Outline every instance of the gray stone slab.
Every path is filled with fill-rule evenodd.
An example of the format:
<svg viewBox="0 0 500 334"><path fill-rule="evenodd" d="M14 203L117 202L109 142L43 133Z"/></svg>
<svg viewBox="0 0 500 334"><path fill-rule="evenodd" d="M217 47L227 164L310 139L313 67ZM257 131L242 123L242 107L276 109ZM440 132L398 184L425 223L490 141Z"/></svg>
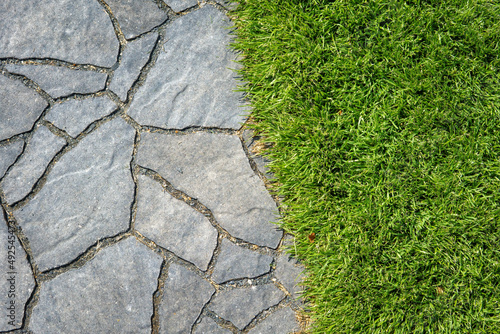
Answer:
<svg viewBox="0 0 500 334"><path fill-rule="evenodd" d="M174 263L169 268L159 312L160 324L160 333L164 334L179 333L190 333L191 329L205 304L207 303L215 290L211 284L185 268Z"/></svg>
<svg viewBox="0 0 500 334"><path fill-rule="evenodd" d="M270 265L272 261L272 256L262 255L256 252L235 245L226 239L224 239L221 246L221 252L218 258L212 277L216 283L221 283L230 280L240 278L251 278L259 276L270 271Z"/></svg>
<svg viewBox="0 0 500 334"><path fill-rule="evenodd" d="M272 284L256 286L248 288L242 288L223 291L219 292L211 302L208 307L219 316L226 320L230 321L240 329L246 327L251 320L260 312L270 307L279 303L284 297L284 293Z"/></svg>
<svg viewBox="0 0 500 334"><path fill-rule="evenodd" d="M256 164L259 171L269 180L274 179L274 175L270 171L267 165L271 162L267 159L265 155L261 155L258 149L258 145L257 141L261 137L254 137L254 131L250 129L245 129L242 133L242 137L245 144L251 157Z"/></svg>
<svg viewBox="0 0 500 334"><path fill-rule="evenodd" d="M276 247L282 235L275 225L269 222L277 220L277 209L275 203L259 178L251 169L238 137L233 135L206 133L199 132L194 134L184 135L169 135L154 133L143 133L137 157L137 164L153 169L172 183L174 187L197 199L211 210L218 222L234 236L256 244L272 247Z"/></svg>
<svg viewBox="0 0 500 334"><path fill-rule="evenodd" d="M33 90L27 87L20 81L11 79L0 74L0 140L7 139L14 135L24 132L29 131L48 104L44 99ZM0 0L0 7L3 5Z"/></svg>
<svg viewBox="0 0 500 334"><path fill-rule="evenodd" d="M237 7L237 2L233 1L225 0L217 0L216 2L220 4L226 8L227 9L231 11L231 10L235 10Z"/></svg>
<svg viewBox="0 0 500 334"><path fill-rule="evenodd" d="M42 284L38 303L33 311L29 327L34 333L151 333L151 317L153 313L153 294L157 288L157 284L162 258L132 237L111 246L103 249L91 260L82 267L64 273L49 281Z"/></svg>
<svg viewBox="0 0 500 334"><path fill-rule="evenodd" d="M42 271L62 265L74 259L99 239L117 234L129 229L130 209L134 193L134 186L129 165L131 159L135 133L132 127L119 117L103 125L83 139L77 146L63 156L55 165L51 171L44 186L27 205L18 210L14 214L30 242L36 263Z"/></svg>
<svg viewBox="0 0 500 334"><path fill-rule="evenodd" d="M139 176L139 185L137 211L135 227L139 232L159 245L173 252L180 257L191 262L202 270L206 270L217 243L217 232L206 217L192 208L186 203L176 199L164 191L160 184L145 176Z"/></svg>
<svg viewBox="0 0 500 334"><path fill-rule="evenodd" d="M294 299L298 299L302 290L301 283L304 278L304 273L305 268L293 257L289 254L283 253L277 257L276 264L276 268L274 274L278 280L286 289L291 295ZM289 246L293 244L293 237L287 235L285 238L284 245Z"/></svg>
<svg viewBox="0 0 500 334"><path fill-rule="evenodd" d="M271 333L276 334L287 334L300 331L300 329L296 320L295 312L288 307L278 310L269 316L255 327L247 333L252 334L267 334Z"/></svg>
<svg viewBox="0 0 500 334"><path fill-rule="evenodd" d="M148 31L164 22L168 17L163 11L159 9L157 5L150 0L106 0L106 2L111 8L114 15L117 19L119 23L123 33L127 39L133 38Z"/></svg>
<svg viewBox="0 0 500 334"><path fill-rule="evenodd" d="M89 124L113 112L117 107L115 103L105 96L98 97L94 97L81 100L68 100L54 105L50 110L45 117L45 119L61 129L65 130L70 135L74 137L78 136L82 131L86 129Z"/></svg>
<svg viewBox="0 0 500 334"><path fill-rule="evenodd" d="M116 93L122 100L126 100L128 91L134 82L138 77L143 66L145 65L149 58L152 50L158 37L158 33L152 33L127 44L127 45L123 52L120 66L115 70L113 78L109 87L109 89Z"/></svg>
<svg viewBox="0 0 500 334"><path fill-rule="evenodd" d="M47 65L19 65L9 64L4 66L8 72L24 75L38 84L40 88L54 98L65 96L76 93L82 94L96 92L104 89L107 76L106 74L92 71L75 70L64 67Z"/></svg>
<svg viewBox="0 0 500 334"><path fill-rule="evenodd" d="M230 330L219 327L213 320L208 317L204 317L200 323L197 326L194 332L194 334L228 334L232 333Z"/></svg>
<svg viewBox="0 0 500 334"><path fill-rule="evenodd" d="M66 144L65 140L53 134L44 126L39 126L35 131L32 138L28 143L23 154L2 181L1 186L6 196L7 202L11 204L20 200L27 195L38 180L43 174L48 165L53 158L62 148Z"/></svg>
<svg viewBox="0 0 500 334"><path fill-rule="evenodd" d="M14 162L22 151L24 145L24 141L20 140L15 141L11 142L4 146L0 146L0 180L4 176L6 171Z"/></svg>
<svg viewBox="0 0 500 334"><path fill-rule="evenodd" d="M0 331L6 331L19 328L21 327L26 303L34 288L35 283L29 262L27 260L26 253L15 235L9 230L2 211L0 209L0 238L1 242L0 247L0 289L1 293L0 298L0 303L2 306L2 315L0 318Z"/></svg>
<svg viewBox="0 0 500 334"><path fill-rule="evenodd" d="M31 0L1 0L0 5L0 57L12 57L21 59L28 58L52 58L80 64L92 64L100 66L111 67L116 61L119 49L119 44L109 17L97 1L79 0L46 0L42 2Z"/></svg>
<svg viewBox="0 0 500 334"><path fill-rule="evenodd" d="M166 3L170 8L176 12L179 12L191 7L192 7L198 4L198 0L167 0Z"/></svg>
<svg viewBox="0 0 500 334"><path fill-rule="evenodd" d="M206 5L202 8L181 17L168 26L166 32L166 41L155 65L148 74L144 84L136 93L129 110L129 115L141 124L167 128L185 128L191 126L217 127L238 129L244 121L246 112L242 106L242 93L233 91L237 86L236 72L229 70L240 66L232 61L236 59L236 54L228 48L231 38L227 28L231 23L225 15L210 5Z"/></svg>

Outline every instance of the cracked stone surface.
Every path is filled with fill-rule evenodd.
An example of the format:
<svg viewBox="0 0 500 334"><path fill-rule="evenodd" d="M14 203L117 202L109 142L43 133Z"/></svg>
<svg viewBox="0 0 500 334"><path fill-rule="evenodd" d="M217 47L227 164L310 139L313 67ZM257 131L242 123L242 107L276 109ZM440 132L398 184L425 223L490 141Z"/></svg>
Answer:
<svg viewBox="0 0 500 334"><path fill-rule="evenodd" d="M194 332L194 334L228 334L232 333L230 330L219 327L216 323L216 322L209 318L208 317L204 317L200 323L197 326Z"/></svg>
<svg viewBox="0 0 500 334"><path fill-rule="evenodd" d="M245 144L246 145L251 157L256 164L259 171L264 174L267 179L270 180L274 179L274 175L270 171L267 165L270 162L264 155L258 154L259 149L258 146L257 139L260 139L260 137L254 137L254 131L250 129L245 129L242 133L242 137Z"/></svg>
<svg viewBox="0 0 500 334"><path fill-rule="evenodd" d="M234 245L226 239L224 239L221 247L220 260L218 261L214 271L212 277L217 283L221 283L230 280L242 278L252 278L262 275L270 270L270 265L273 257L265 255Z"/></svg>
<svg viewBox="0 0 500 334"><path fill-rule="evenodd" d="M116 104L105 96L98 97L94 97L82 100L71 100L56 104L52 107L46 116L45 119L66 132L73 137L77 136L93 122L109 114L117 108Z"/></svg>
<svg viewBox="0 0 500 334"><path fill-rule="evenodd" d="M17 158L21 153L23 149L24 143L21 139L8 144L4 146L0 146L0 178L2 178L9 167Z"/></svg>
<svg viewBox="0 0 500 334"><path fill-rule="evenodd" d="M5 310L0 318L0 331L10 333L223 333L240 332L284 334L299 327L292 312L302 306L289 298L297 296L296 280L302 268L283 254L283 233L275 223L279 220L277 205L265 186L268 175L252 151L256 143L249 132L239 128L246 119L234 71L236 55L228 46L231 38L230 22L224 8L211 2L142 0L44 0L2 0L0 6L0 241L0 304L4 307L14 300L15 311ZM9 246L15 247L14 274L10 274ZM15 276L15 297L9 297L10 275ZM182 14L169 17L164 3ZM226 1L215 1L226 7Z"/></svg>
<svg viewBox="0 0 500 334"><path fill-rule="evenodd" d="M295 332L299 330L299 328L295 322L295 312L288 307L280 309L269 316L265 320L249 331L249 334L256 334L279 333L288 333Z"/></svg>
<svg viewBox="0 0 500 334"><path fill-rule="evenodd" d="M196 0L169 0L165 2L168 4L167 5L171 7L175 12L179 12L184 10L190 7L192 7L198 4L198 1Z"/></svg>
<svg viewBox="0 0 500 334"><path fill-rule="evenodd" d="M41 270L45 270L59 266L69 262L98 240L125 231L129 225L130 208L133 198L133 182L129 166L132 154L134 134L133 128L120 119L114 119L87 136L72 150L63 156L50 173L43 188L30 202L15 213L19 223L30 240L35 260Z"/></svg>
<svg viewBox="0 0 500 334"><path fill-rule="evenodd" d="M277 279L282 283L294 299L298 299L301 291L302 291L301 283L304 278L304 267L300 265L296 259L285 253L282 253L276 260L276 268L274 274ZM292 240L290 236L286 236L284 244L286 246L290 244Z"/></svg>
<svg viewBox="0 0 500 334"><path fill-rule="evenodd" d="M166 40L155 66L148 75L144 84L137 92L130 106L129 115L141 124L167 128L183 128L194 126L214 127L238 129L244 121L245 110L239 106L243 104L241 92L233 92L237 84L236 73L229 68L238 68L238 64L234 63L236 56L228 47L231 40L227 28L230 24L225 15L212 6L207 6L179 18L166 28Z"/></svg>
<svg viewBox="0 0 500 334"><path fill-rule="evenodd" d="M1 0L0 5L0 50L0 58L11 57L20 59L37 58L51 58L79 64L90 64L109 67L115 63L119 48L119 44L109 17L97 1L79 0L46 0L40 3L27 0Z"/></svg>
<svg viewBox="0 0 500 334"><path fill-rule="evenodd" d="M59 150L66 144L65 140L52 134L45 126L40 126L35 131L32 138L28 143L24 153L18 162L11 169L6 177L2 181L0 185L4 191L8 202L13 203L21 199L28 194L35 183L42 175L50 161Z"/></svg>
<svg viewBox="0 0 500 334"><path fill-rule="evenodd" d="M208 219L200 213L196 211L187 204L173 197L164 191L161 185L157 182L145 176L139 176L139 182L138 203L136 221L136 229L146 237L150 239L159 245L173 252L182 258L193 263L202 270L206 270L215 248L217 244L217 231L210 223Z"/></svg>
<svg viewBox="0 0 500 334"><path fill-rule="evenodd" d="M160 270L162 258L140 243L135 238L131 237L117 244L101 250L96 256L82 267L60 275L41 287L39 304L34 309L30 323L30 329L36 333L150 333L150 323L153 312L152 295L157 288L156 283Z"/></svg>
<svg viewBox="0 0 500 334"><path fill-rule="evenodd" d="M119 96L121 100L126 100L128 91L134 82L139 76L141 68L145 65L148 60L155 43L158 38L158 34L154 33L148 35L127 44L127 46L123 54L121 63L115 72L114 76L109 88Z"/></svg>
<svg viewBox="0 0 500 334"><path fill-rule="evenodd" d="M284 296L283 292L275 286L271 284L254 286L247 288L242 288L225 291L220 292L212 301L209 305L209 308L223 319L231 321L234 325L241 329L248 325L250 321L262 311L279 303Z"/></svg>
<svg viewBox="0 0 500 334"><path fill-rule="evenodd" d="M123 33L127 39L133 38L150 30L165 21L168 17L153 1L149 0L106 0L106 3L111 7L112 11L119 23Z"/></svg>
<svg viewBox="0 0 500 334"><path fill-rule="evenodd" d="M38 84L40 88L54 98L65 96L76 93L82 94L87 93L97 92L104 89L107 76L106 74L92 71L76 70L63 67L47 65L6 65L5 69L10 72L16 74L21 74Z"/></svg>
<svg viewBox="0 0 500 334"><path fill-rule="evenodd" d="M44 99L33 90L27 87L20 81L11 79L1 75L0 76L0 141L8 138L12 136L29 130L33 127L33 123L36 121L48 104Z"/></svg>
<svg viewBox="0 0 500 334"><path fill-rule="evenodd" d="M231 11L236 9L237 3L236 1L222 0L219 3L227 9Z"/></svg>
<svg viewBox="0 0 500 334"><path fill-rule="evenodd" d="M248 160L243 151L238 137L233 135L217 134L199 132L181 136L145 133L142 137L137 159L138 164L152 169L171 182L175 187L196 198L210 209L219 223L234 236L256 244L272 247L276 247L283 234L268 222L276 220L276 205L267 191L263 183L250 167Z"/></svg>
<svg viewBox="0 0 500 334"><path fill-rule="evenodd" d="M0 257L2 262L0 266L0 290L2 294L0 301L2 301L2 317L0 317L0 331L6 331L12 329L20 328L22 324L22 318L24 314L24 307L34 288L35 283L29 262L26 257L26 254L18 239L12 229L8 228L7 224L4 218L2 209L0 211L0 239L2 243L0 247Z"/></svg>
<svg viewBox="0 0 500 334"><path fill-rule="evenodd" d="M211 284L198 276L194 273L176 264L172 264L168 270L168 276L165 285L165 291L160 306L160 333L168 334L175 333L189 333L205 304L207 303L215 290Z"/></svg>

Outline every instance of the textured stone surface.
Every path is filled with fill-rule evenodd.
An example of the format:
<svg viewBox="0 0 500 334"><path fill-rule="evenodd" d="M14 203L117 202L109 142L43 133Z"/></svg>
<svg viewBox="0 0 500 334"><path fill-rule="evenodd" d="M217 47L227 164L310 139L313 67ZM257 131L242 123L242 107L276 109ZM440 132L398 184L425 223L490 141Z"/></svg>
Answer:
<svg viewBox="0 0 500 334"><path fill-rule="evenodd" d="M233 279L240 278L250 278L259 276L269 271L272 258L271 256L262 255L258 253L235 245L226 239L224 239L221 246L221 252L220 254L212 276L215 282L220 283Z"/></svg>
<svg viewBox="0 0 500 334"><path fill-rule="evenodd" d="M136 93L128 114L141 124L167 128L185 128L191 126L202 126L238 129L244 120L245 109L241 107L242 92L233 92L237 85L236 73L228 68L237 68L238 64L232 62L237 57L228 47L231 39L227 27L230 23L225 15L213 7L208 5L181 17L168 26L166 33L166 41L155 66L149 73L144 84Z"/></svg>
<svg viewBox="0 0 500 334"><path fill-rule="evenodd" d="M25 305L34 288L34 280L30 265L27 260L25 252L14 233L9 233L9 229L5 220L3 211L0 208L0 279L0 285L2 309L2 315L0 318L0 331L5 331L15 329L21 326L24 313Z"/></svg>
<svg viewBox="0 0 500 334"><path fill-rule="evenodd" d="M196 0L167 0L166 2L168 6L170 6L174 11L179 12L186 9L190 7L192 7L198 4L198 1Z"/></svg>
<svg viewBox="0 0 500 334"><path fill-rule="evenodd" d="M90 64L110 67L116 62L119 46L110 18L97 1L79 0L46 0L42 2L23 0L1 0L0 6L0 58L6 57L23 58L50 58L68 61L73 63Z"/></svg>
<svg viewBox="0 0 500 334"><path fill-rule="evenodd" d="M300 301L283 311L276 310L291 301L280 281L295 295L293 283L297 267L282 255L282 248L270 253L259 247L239 247L233 237L258 245L276 248L283 233L271 222L279 219L277 207L260 177L251 169L252 159L262 168L260 159L252 155L262 147L245 132L243 144L237 134L223 134L214 128L239 129L249 108L241 92L234 92L238 83L237 74L228 68L240 68L234 61L238 55L230 50L231 37L230 22L220 4L227 6L228 1L161 0L1 0L0 5L0 119L0 191L5 208L0 209L0 287L0 332L62 333L198 333L265 332L271 334L285 332L297 325L291 314ZM16 315L12 325L8 324L9 278L7 208L19 226L20 240L13 238L16 249ZM196 210L198 206L166 191L155 177L147 176L137 164L157 171L173 186L212 210L214 220ZM195 131L164 131L138 126L126 113L130 114L142 124L172 129L196 127ZM168 252L151 249L139 234ZM185 15L168 16L167 4ZM219 225L232 235L218 235ZM148 64L153 48L155 61ZM144 78L138 79L145 66Z"/></svg>
<svg viewBox="0 0 500 334"><path fill-rule="evenodd" d="M42 271L64 264L72 260L101 238L114 235L127 229L129 225L130 206L133 199L134 187L129 166L135 133L132 128L121 119L116 119L103 125L85 138L74 148L63 156L56 164L48 176L46 183L39 193L25 206L15 212L18 222L29 239L36 263Z"/></svg>
<svg viewBox="0 0 500 334"><path fill-rule="evenodd" d="M198 199L212 211L218 222L234 236L256 244L276 247L282 235L275 225L269 222L277 220L277 209L275 204L262 182L252 170L242 148L239 138L234 135L199 133L185 135L170 135L147 133L143 133L137 157L137 164L151 168L167 179L173 186Z"/></svg>
<svg viewBox="0 0 500 334"><path fill-rule="evenodd" d="M1 183L1 186L5 193L8 202L11 204L24 198L31 190L37 181L42 175L50 162L57 152L66 144L65 140L53 134L44 126L39 126L35 131L22 156L11 169Z"/></svg>
<svg viewBox="0 0 500 334"><path fill-rule="evenodd" d="M245 129L242 133L242 137L245 144L248 150L250 156L256 164L259 171L264 174L265 177L270 180L274 178L274 175L272 174L267 166L270 162L265 156L260 154L259 149L259 145L258 141L261 137L254 137L254 131L249 129Z"/></svg>
<svg viewBox="0 0 500 334"><path fill-rule="evenodd" d="M39 301L33 312L30 323L30 329L36 333L151 333L151 317L153 313L153 294L157 287L157 280L161 266L162 258L132 237L111 246L103 249L91 260L82 267L62 274L51 280L42 284Z"/></svg>
<svg viewBox="0 0 500 334"><path fill-rule="evenodd" d="M99 91L104 89L107 76L106 74L92 71L75 70L64 67L47 65L14 65L10 64L5 66L6 70L12 73L20 74L24 75L38 84L40 88L54 98L65 96L76 93L90 93Z"/></svg>
<svg viewBox="0 0 500 334"><path fill-rule="evenodd" d="M278 310L266 318L265 320L249 331L249 334L266 334L270 333L277 334L286 334L298 331L300 329L295 319L295 314L289 307Z"/></svg>
<svg viewBox="0 0 500 334"><path fill-rule="evenodd" d="M289 254L283 253L277 258L276 263L276 268L274 273L275 277L279 280L291 295L294 299L299 298L299 294L302 290L300 284L304 277L303 276L304 267L299 264L296 259L290 256ZM287 236L285 240L287 244L290 244L292 241L291 237Z"/></svg>
<svg viewBox="0 0 500 334"><path fill-rule="evenodd" d="M68 134L74 137L78 136L89 124L109 114L117 108L116 104L105 96L98 97L94 97L81 100L69 100L59 104L55 104L47 114L45 119L61 129L65 130Z"/></svg>
<svg viewBox="0 0 500 334"><path fill-rule="evenodd" d="M126 48L123 53L121 63L115 72L111 83L109 89L116 93L122 100L126 100L128 91L134 82L138 77L141 70L148 60L154 45L158 37L158 33L152 33L127 44Z"/></svg>
<svg viewBox="0 0 500 334"><path fill-rule="evenodd" d="M230 10L235 10L237 6L237 1L221 0L216 1L227 9Z"/></svg>
<svg viewBox="0 0 500 334"><path fill-rule="evenodd" d="M209 300L215 290L209 283L192 272L177 264L172 264L169 268L159 312L160 322L160 333L164 334L179 333L189 333L200 313L203 307Z"/></svg>
<svg viewBox="0 0 500 334"><path fill-rule="evenodd" d="M0 74L0 141L20 133L28 131L32 128L34 123L38 118L48 104L44 99L33 90L27 87L20 81L10 79ZM0 0L0 9L3 3Z"/></svg>
<svg viewBox="0 0 500 334"><path fill-rule="evenodd" d="M106 0L106 3L111 7L112 11L119 23L123 33L127 39L135 37L150 30L156 26L161 24L169 17L150 0Z"/></svg>
<svg viewBox="0 0 500 334"><path fill-rule="evenodd" d="M22 151L24 145L24 141L18 140L7 144L4 146L0 146L0 179L3 177L8 167L12 165Z"/></svg>
<svg viewBox="0 0 500 334"><path fill-rule="evenodd" d="M260 312L278 303L285 296L278 288L271 284L266 285L256 286L248 288L242 288L219 292L209 305L209 309L224 319L230 321L241 330Z"/></svg>
<svg viewBox="0 0 500 334"><path fill-rule="evenodd" d="M137 211L135 228L146 237L152 240L157 244L173 252L180 257L193 263L202 270L206 270L217 243L217 231L210 223L207 218L182 201L176 199L164 191L161 185L155 181L145 176L139 176L139 185Z"/></svg>
<svg viewBox="0 0 500 334"><path fill-rule="evenodd" d="M228 334L232 333L230 330L219 327L213 320L207 317L204 317L200 323L197 326L194 332L194 334Z"/></svg>

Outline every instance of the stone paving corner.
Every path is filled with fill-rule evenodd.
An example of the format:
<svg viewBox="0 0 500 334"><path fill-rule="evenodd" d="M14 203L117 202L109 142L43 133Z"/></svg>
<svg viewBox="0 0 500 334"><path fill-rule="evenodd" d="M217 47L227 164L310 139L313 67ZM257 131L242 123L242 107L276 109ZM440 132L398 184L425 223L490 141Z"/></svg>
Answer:
<svg viewBox="0 0 500 334"><path fill-rule="evenodd" d="M164 0L24 0L4 0L0 2L0 228L0 301L4 311L0 317L0 333L256 333L283 334L302 331L297 315L304 311L300 295L303 267L283 252L292 239L277 228L280 217L276 200L265 188L271 177L264 159L252 153L256 140L244 125L251 110L242 93L235 90L239 84L237 54L229 47L233 37L228 12L231 6L227 1Z"/></svg>

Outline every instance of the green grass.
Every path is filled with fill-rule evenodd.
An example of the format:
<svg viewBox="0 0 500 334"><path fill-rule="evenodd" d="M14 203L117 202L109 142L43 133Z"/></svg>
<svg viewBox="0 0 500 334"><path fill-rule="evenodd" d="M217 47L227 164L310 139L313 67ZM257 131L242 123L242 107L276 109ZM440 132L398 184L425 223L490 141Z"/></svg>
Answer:
<svg viewBox="0 0 500 334"><path fill-rule="evenodd" d="M252 100L256 130L272 145L268 151L277 180L274 190L285 197L283 228L296 236L296 253L308 269L305 295L311 304L314 333L500 333L500 2L495 0L399 1L388 0L356 1L302 1L242 0L234 13L238 36L234 45L243 55L241 73L248 83L243 89ZM313 243L308 237L313 232L317 235Z"/></svg>

